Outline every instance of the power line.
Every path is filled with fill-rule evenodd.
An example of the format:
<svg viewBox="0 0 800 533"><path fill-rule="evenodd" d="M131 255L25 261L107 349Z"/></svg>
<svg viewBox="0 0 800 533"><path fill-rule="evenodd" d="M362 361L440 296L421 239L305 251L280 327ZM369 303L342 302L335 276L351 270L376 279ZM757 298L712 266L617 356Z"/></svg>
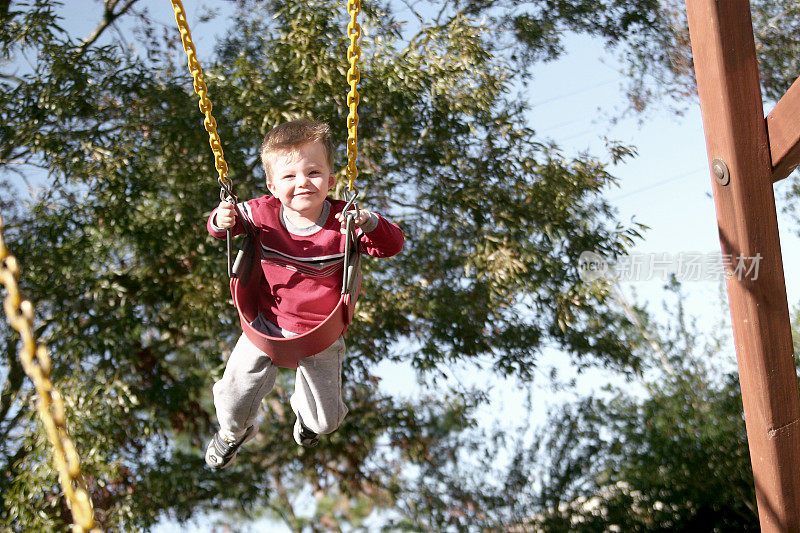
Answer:
<svg viewBox="0 0 800 533"><path fill-rule="evenodd" d="M542 100L534 103L530 105L531 109L544 104L559 100L576 95L591 91L601 87L609 85L616 82L618 80L608 80L608 81L597 84L589 87L585 87L579 90L569 93L563 94Z"/></svg>
<svg viewBox="0 0 800 533"><path fill-rule="evenodd" d="M668 178L661 180L660 181L632 191L623 194L610 199L611 201L615 201L655 188L686 178L705 170L705 168L699 168Z"/></svg>

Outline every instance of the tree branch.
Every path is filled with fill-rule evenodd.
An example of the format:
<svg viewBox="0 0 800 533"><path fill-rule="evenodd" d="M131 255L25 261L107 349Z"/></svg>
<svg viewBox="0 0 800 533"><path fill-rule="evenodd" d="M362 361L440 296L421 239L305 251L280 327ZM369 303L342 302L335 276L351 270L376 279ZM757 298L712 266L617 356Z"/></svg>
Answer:
<svg viewBox="0 0 800 533"><path fill-rule="evenodd" d="M0 422L6 417L23 383L24 377L24 373L16 357L16 339L13 337L9 337L6 343L6 349L4 350L8 364L8 375L2 391L0 394Z"/></svg>
<svg viewBox="0 0 800 533"><path fill-rule="evenodd" d="M3 79L15 82L18 84L22 84L24 81L23 79L13 74L0 73L0 79ZM3 16L1 12L0 15L0 20L2 20ZM0 4L0 9L2 9L2 7Z"/></svg>
<svg viewBox="0 0 800 533"><path fill-rule="evenodd" d="M118 11L114 13L114 10L121 0L106 0L103 18L100 23L90 35L85 38L80 46L77 50L78 55L82 55L90 45L91 46L114 21L130 9L139 0L130 0Z"/></svg>
<svg viewBox="0 0 800 533"><path fill-rule="evenodd" d="M675 371L661 347L651 335L642 323L638 315L631 304L628 301L618 283L613 283L612 288L617 301L622 307L625 313L631 320L639 331L643 338L649 343L655 354L657 354L661 362L663 370L674 377L676 375Z"/></svg>
<svg viewBox="0 0 800 533"><path fill-rule="evenodd" d="M8 18L9 9L11 0L0 0L0 20L4 20Z"/></svg>
<svg viewBox="0 0 800 533"><path fill-rule="evenodd" d="M278 498L283 507L276 509L286 525L290 527L294 533L300 533L301 529L298 528L297 523L297 518L294 512L292 504L289 498L288 492L282 481L279 469L273 469L273 473L276 485Z"/></svg>

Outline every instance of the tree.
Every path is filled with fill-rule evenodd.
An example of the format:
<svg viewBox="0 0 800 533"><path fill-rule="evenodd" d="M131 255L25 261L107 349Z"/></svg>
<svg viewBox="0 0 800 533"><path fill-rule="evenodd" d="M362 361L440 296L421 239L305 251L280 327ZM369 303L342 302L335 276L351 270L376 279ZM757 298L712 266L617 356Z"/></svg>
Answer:
<svg viewBox="0 0 800 533"><path fill-rule="evenodd" d="M165 513L181 521L206 508L249 516L268 511L298 531L354 524L380 507L412 507L417 485L402 474L408 467L429 468L434 453L467 438L482 391L458 390L401 402L376 388L375 366L385 360L410 364L423 376L435 376L453 362L467 362L499 375L529 376L543 348L557 346L583 365L597 364L626 371L640 367L628 319L610 307L605 290L581 283L574 265L584 249L619 255L640 233L619 223L602 193L615 182L602 161L586 154L570 159L538 138L524 120L526 106L514 92L535 61L557 56L564 29L590 32L618 44L658 30L654 2L553 2L550 10L534 4L521 16L516 2L450 2L417 5L415 25L405 33L390 4L366 4L359 135L364 203L398 220L408 235L406 251L394 261L368 262L357 322L348 334L347 401L352 412L342 428L313 453L298 451L289 437L291 418L283 379L277 384L256 439L230 470L212 477L202 470L202 447L212 431L210 387L238 331L226 294L226 280L218 245L204 234L201 224L217 198L207 144L171 27L165 37L140 6L108 0L99 33L77 38L63 28L56 1L38 0L0 10L6 63L0 77L0 169L11 190L3 191L4 206L18 201L13 188L22 176L35 191L22 210L12 213L9 236L25 269L23 284L40 313L39 332L56 356L55 377L68 398L72 431L79 446L101 526L114 529L146 529ZM311 116L331 121L336 138L344 140L345 76L342 6L330 0L240 3L231 28L205 71L226 154L240 198L262 194L257 148L265 130L288 117ZM30 388L20 376L13 339L6 344L0 411L1 523L34 530L60 529L68 518L47 459L49 452L29 413ZM138 21L135 36L145 38L133 50L107 31L109 19ZM312 520L298 513L303 488L310 487L317 503ZM631 156L630 148L609 145L611 160ZM445 514L445 499L431 504Z"/></svg>
<svg viewBox="0 0 800 533"><path fill-rule="evenodd" d="M758 528L758 518L739 387L732 349L726 335L717 332L727 331L727 324L722 324L704 339L694 322L687 319L679 287L673 285L678 301L672 311L675 324L658 327L647 321L670 362L670 367L652 375L644 383L644 395L636 395L617 388L607 399L589 398L552 417L556 435L578 430L583 438L577 446L560 438L542 435L541 447L553 461L549 485L541 494L547 494L545 510L537 519L545 530L560 531L567 525L574 531L700 531L751 531Z"/></svg>
<svg viewBox="0 0 800 533"><path fill-rule="evenodd" d="M659 27L659 31L637 34L630 46L624 48L621 53L629 81L628 94L634 111L642 111L649 106L669 104L678 112L684 110L687 103L695 102L696 88L685 4L682 0L665 0L658 11L654 24ZM776 103L791 85L800 73L800 45L794 37L800 27L800 8L793 0L752 0L750 3L762 91L767 102Z"/></svg>
<svg viewBox="0 0 800 533"><path fill-rule="evenodd" d="M678 301L666 310L672 319L660 326L645 309L636 310L650 340L641 339L637 349L647 352L654 341L666 357L646 356L646 369L638 382L607 387L602 393L583 397L553 411L529 442L524 439L524 426L504 432L466 432L448 443L456 453L435 453L423 473L414 507L404 508L406 523L425 524L423 530L440 528L445 523L455 530L574 532L635 531L751 531L759 528L740 392L729 339L726 324L704 334L686 312L679 286L671 285ZM473 464L455 455L467 447ZM496 457L502 449L510 458L499 466Z"/></svg>

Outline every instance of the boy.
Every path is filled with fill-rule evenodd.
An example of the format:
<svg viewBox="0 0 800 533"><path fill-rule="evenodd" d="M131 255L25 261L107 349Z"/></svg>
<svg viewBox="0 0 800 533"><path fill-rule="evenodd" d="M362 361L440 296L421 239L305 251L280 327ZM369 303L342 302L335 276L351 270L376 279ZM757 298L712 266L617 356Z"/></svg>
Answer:
<svg viewBox="0 0 800 533"><path fill-rule="evenodd" d="M307 120L298 120L279 125L266 134L261 147L261 158L270 195L239 204L240 212L258 230L265 283L259 296L259 314L252 326L270 336L289 336L306 332L324 320L339 300L344 256L342 236L344 202L328 198L327 193L337 182L332 171L334 157L330 129L326 124ZM220 428L208 445L205 462L213 469L222 469L230 464L241 445L254 435L257 410L264 397L273 387L277 371L268 356L253 345L243 333L231 354L222 378L212 388ZM319 434L329 434L339 426L348 410L341 398L341 367L345 349L344 340L340 337L332 346L299 362L291 405L296 417L293 432L295 442L304 447L317 446ZM400 228L376 214L362 210L355 221L362 250L372 257L390 257L402 249L404 238ZM222 201L212 213L207 224L209 233L216 238L224 238L229 227L236 235L245 231L231 203Z"/></svg>

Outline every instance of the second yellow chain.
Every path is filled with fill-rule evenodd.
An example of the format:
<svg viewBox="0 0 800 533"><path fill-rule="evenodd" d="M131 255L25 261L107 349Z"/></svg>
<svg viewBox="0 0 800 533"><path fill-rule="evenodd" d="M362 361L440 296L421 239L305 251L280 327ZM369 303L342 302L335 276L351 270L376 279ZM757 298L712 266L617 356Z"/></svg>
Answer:
<svg viewBox="0 0 800 533"><path fill-rule="evenodd" d="M51 363L46 347L36 341L33 331L34 308L31 302L22 298L18 287L19 267L16 257L11 255L5 244L3 222L0 216L0 280L7 290L4 306L9 323L20 335L22 340L22 347L19 355L24 370L34 383L38 397L37 408L54 452L53 459L67 501L74 519L73 531L77 533L92 530L95 525L91 499L81 480L80 459L66 428L66 414L62 398L50 379Z"/></svg>

